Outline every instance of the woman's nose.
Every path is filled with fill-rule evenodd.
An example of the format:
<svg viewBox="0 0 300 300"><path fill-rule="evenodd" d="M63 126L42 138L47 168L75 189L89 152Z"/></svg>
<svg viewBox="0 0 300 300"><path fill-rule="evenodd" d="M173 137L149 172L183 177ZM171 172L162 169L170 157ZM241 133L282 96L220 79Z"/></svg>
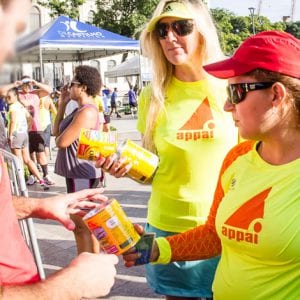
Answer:
<svg viewBox="0 0 300 300"><path fill-rule="evenodd" d="M231 109L233 109L235 105L231 103L228 99L228 97L226 101L227 102L225 102L223 107L224 111L229 112L233 110Z"/></svg>

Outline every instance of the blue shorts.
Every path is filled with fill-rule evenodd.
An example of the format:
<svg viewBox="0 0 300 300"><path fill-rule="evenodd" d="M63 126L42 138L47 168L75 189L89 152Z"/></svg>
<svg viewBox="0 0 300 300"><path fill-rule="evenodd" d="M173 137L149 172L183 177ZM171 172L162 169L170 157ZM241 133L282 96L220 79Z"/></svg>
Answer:
<svg viewBox="0 0 300 300"><path fill-rule="evenodd" d="M151 264L145 265L147 281L149 285L156 293L164 295L182 297L195 297L212 298L212 291L211 289L216 267L219 261L219 256L211 259L194 261L175 262L165 265L153 265ZM176 234L177 233L163 231L156 228L147 223L145 230L148 232L155 232L157 237L162 236L167 236Z"/></svg>

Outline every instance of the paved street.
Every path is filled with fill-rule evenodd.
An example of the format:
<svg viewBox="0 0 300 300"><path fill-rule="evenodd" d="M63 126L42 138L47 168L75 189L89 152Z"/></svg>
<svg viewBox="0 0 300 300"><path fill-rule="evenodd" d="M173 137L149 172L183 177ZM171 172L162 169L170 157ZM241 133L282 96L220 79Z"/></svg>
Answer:
<svg viewBox="0 0 300 300"><path fill-rule="evenodd" d="M66 230L58 223L51 221L34 220L36 233L38 240L45 270L47 275L67 265L76 255L76 248L73 233ZM117 179L108 175L107 180L106 195L116 198L121 204L125 211L132 221L144 225L146 220L147 201L150 193L150 186L139 184L128 178ZM122 257L117 267L117 276L116 283L110 295L101 299L162 299L162 297L153 293L147 285L144 275L144 268L141 266L128 269L123 266ZM111 125L118 129L119 139L121 141L125 138L129 138L137 142L140 142L140 136L136 129L136 120L124 115L122 119L112 119ZM56 185L46 192L42 192L39 186L29 187L29 194L32 196L44 197L65 192L65 184L63 178L54 174L52 178L56 181ZM49 165L50 174L52 175L56 151L52 150L52 158ZM55 145L53 141L52 147Z"/></svg>

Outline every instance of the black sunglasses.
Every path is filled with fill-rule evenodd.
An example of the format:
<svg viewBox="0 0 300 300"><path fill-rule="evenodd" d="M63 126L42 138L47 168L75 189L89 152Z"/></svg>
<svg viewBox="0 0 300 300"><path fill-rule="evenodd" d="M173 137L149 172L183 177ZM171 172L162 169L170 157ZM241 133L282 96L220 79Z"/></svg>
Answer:
<svg viewBox="0 0 300 300"><path fill-rule="evenodd" d="M68 87L69 89L75 85L80 85L81 83L77 81L71 81L68 85Z"/></svg>
<svg viewBox="0 0 300 300"><path fill-rule="evenodd" d="M256 90L266 89L270 87L275 83L273 82L256 82L254 83L245 83L231 84L227 86L228 101L232 104L237 104L243 101L245 98L248 92Z"/></svg>
<svg viewBox="0 0 300 300"><path fill-rule="evenodd" d="M181 20L178 20L171 23L166 23L160 22L156 24L155 31L159 39L165 39L168 34L168 32L171 28L174 33L179 36L185 36L191 34L193 31L194 25L194 21L191 19L185 19Z"/></svg>

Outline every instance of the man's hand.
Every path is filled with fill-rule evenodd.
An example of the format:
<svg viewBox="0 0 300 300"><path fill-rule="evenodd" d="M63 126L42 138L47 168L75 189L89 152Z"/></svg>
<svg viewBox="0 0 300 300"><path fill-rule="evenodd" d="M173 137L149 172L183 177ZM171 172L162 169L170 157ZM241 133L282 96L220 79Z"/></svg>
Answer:
<svg viewBox="0 0 300 300"><path fill-rule="evenodd" d="M104 189L98 188L96 189L88 189L82 190L77 192L59 196L40 199L37 199L36 207L30 217L35 217L45 219L51 219L56 220L63 224L68 230L72 230L75 228L75 224L73 222L70 218L70 214L74 214L78 215L83 216L87 213L87 211L96 207L100 207L101 203L105 202L109 199L102 194Z"/></svg>
<svg viewBox="0 0 300 300"><path fill-rule="evenodd" d="M79 280L75 283L81 291L79 295L83 298L91 298L95 297L104 296L108 294L115 281L116 271L115 266L118 262L117 256L109 254L98 254L82 253L76 258L72 261L69 267L70 278L78 279Z"/></svg>
<svg viewBox="0 0 300 300"><path fill-rule="evenodd" d="M3 293L1 299L42 299L77 299L101 297L107 295L110 291L114 283L116 274L116 270L115 266L118 262L118 257L114 255L102 254L82 253L71 262L69 266L51 275L43 281L32 284L28 284L17 286L4 286Z"/></svg>

